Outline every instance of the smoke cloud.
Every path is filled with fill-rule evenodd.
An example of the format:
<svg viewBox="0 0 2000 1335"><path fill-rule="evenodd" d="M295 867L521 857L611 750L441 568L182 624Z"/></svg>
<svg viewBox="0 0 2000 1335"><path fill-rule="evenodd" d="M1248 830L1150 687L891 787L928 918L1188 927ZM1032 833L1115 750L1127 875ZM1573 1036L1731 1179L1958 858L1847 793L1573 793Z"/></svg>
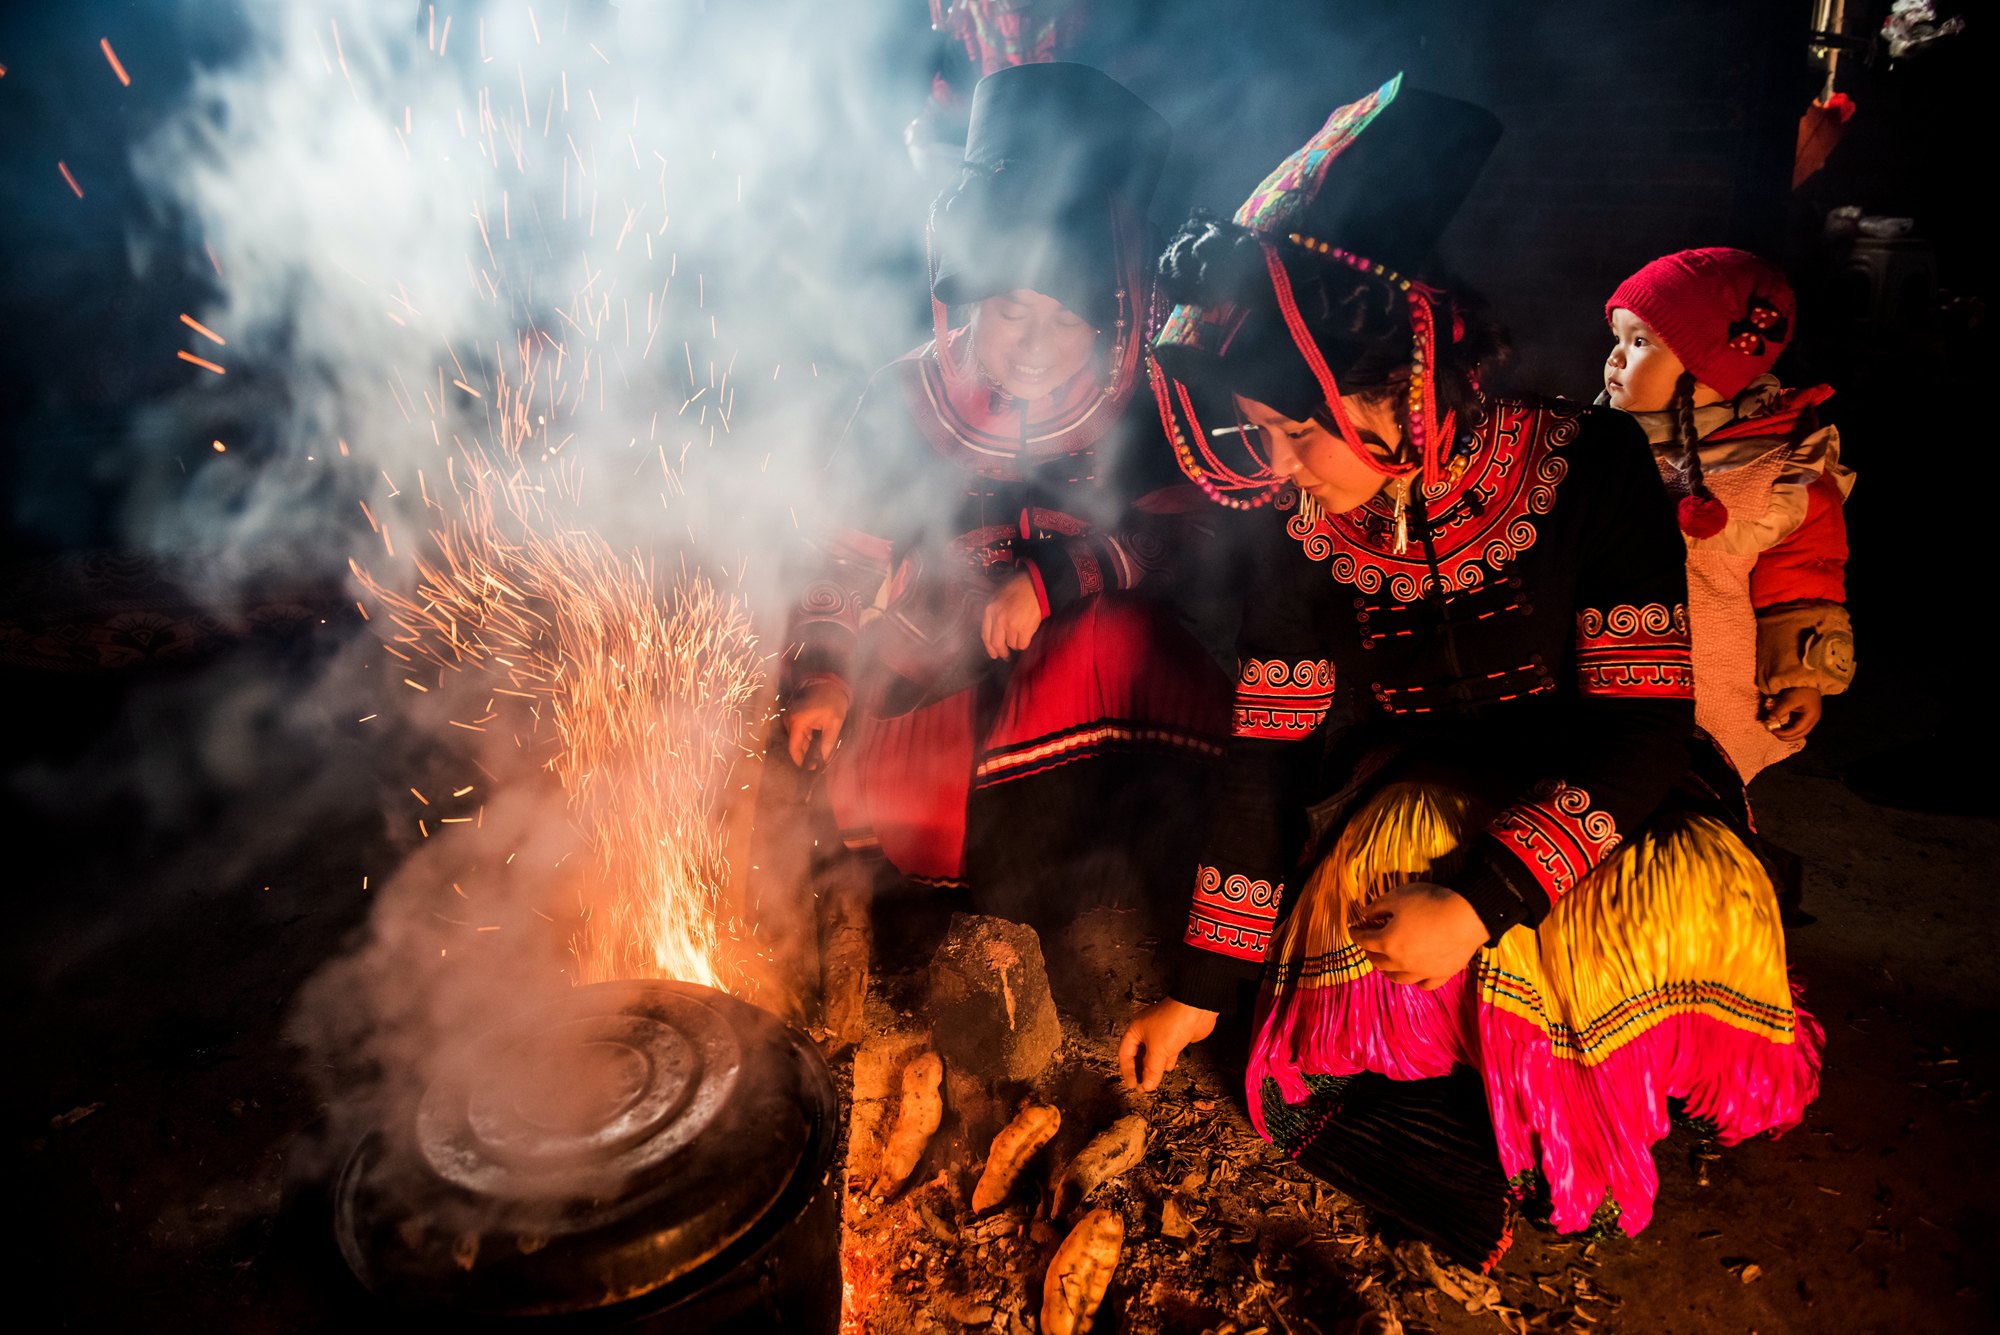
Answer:
<svg viewBox="0 0 2000 1335"><path fill-rule="evenodd" d="M144 408L130 433L140 458L126 512L132 542L161 555L212 605L232 606L261 589L339 586L373 618L301 688L240 675L202 683L197 730L279 689L289 758L312 754L333 774L281 796L254 792L273 760L181 758L257 806L265 853L362 789L378 793L391 839L408 854L378 892L365 942L306 989L293 1031L340 1097L335 1119L363 1124L409 1107L446 1052L505 1016L571 985L579 871L592 847L581 813L545 767L555 720L506 694L500 669L440 670L398 637L367 584L412 596L480 468L533 500L505 532L593 533L601 560L661 591L698 575L755 610L769 650L783 622L778 553L814 519L816 465L869 369L920 338L921 221L931 188L911 172L899 133L928 89L908 46L928 35L892 7L555 0L432 4L340 2L254 7L238 58L197 72L182 106L132 152L135 172L158 219L214 269L217 300L190 314L216 338L189 331L187 350L220 368ZM741 729L718 715L694 741L718 758L706 781L724 780ZM189 440L212 441L214 457L183 474Z"/></svg>

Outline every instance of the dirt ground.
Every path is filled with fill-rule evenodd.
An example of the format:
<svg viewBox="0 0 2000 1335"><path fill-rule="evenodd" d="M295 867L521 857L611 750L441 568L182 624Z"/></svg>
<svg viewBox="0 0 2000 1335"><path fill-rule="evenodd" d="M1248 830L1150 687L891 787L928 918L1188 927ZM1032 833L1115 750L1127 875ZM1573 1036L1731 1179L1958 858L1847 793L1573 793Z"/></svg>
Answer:
<svg viewBox="0 0 2000 1335"><path fill-rule="evenodd" d="M1488 1290L1447 1272L1444 1284L1362 1212L1273 1154L1251 1135L1219 1045L1195 1052L1157 1097L1129 1103L1112 1089L1109 1050L1123 1011L1158 994L1159 979L1135 939L1099 942L1099 984L1071 1006L1053 1096L1067 1103L1065 1135L1083 1138L1130 1107L1152 1125L1145 1163L1098 1194L1128 1218L1128 1244L1099 1331L1334 1332L1371 1301L1387 1303L1411 1331L1585 1330L1661 1334L1970 1331L1997 1329L1995 1018L2000 1012L1992 908L2000 829L1991 818L1926 815L1871 806L1842 784L1847 765L1922 730L1903 699L1859 690L1834 705L1811 750L1755 787L1763 832L1807 857L1810 924L1790 933L1791 953L1828 1035L1824 1094L1795 1132L1725 1150L1698 1186L1685 1132L1658 1146L1661 1193L1654 1221L1639 1238L1561 1239L1522 1226ZM288 1008L305 980L352 942L370 901L360 879L388 867L377 820L365 808L327 821L245 872L235 861L241 831L219 816L194 838L139 837L129 810L46 811L13 802L7 826L12 859L6 978L8 1192L24 1225L13 1247L15 1274L33 1279L37 1329L353 1330L357 1320L331 1294L324 1240L284 1211L286 1165L322 1110L313 1076L283 1037ZM888 1258L885 1287L958 1297L981 1329L1026 1330L1054 1233L982 1236L963 1231L940 1196L939 1229ZM903 1027L910 978L884 977L868 1005L876 1029ZM96 727L130 727L130 700L94 703ZM972 1162L976 1145L939 1149Z"/></svg>

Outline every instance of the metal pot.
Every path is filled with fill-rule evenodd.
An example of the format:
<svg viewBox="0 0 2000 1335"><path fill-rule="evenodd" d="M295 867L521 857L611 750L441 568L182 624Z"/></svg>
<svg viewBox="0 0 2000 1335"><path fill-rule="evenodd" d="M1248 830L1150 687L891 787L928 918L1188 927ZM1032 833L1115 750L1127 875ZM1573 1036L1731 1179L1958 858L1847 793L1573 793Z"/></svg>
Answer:
<svg viewBox="0 0 2000 1335"><path fill-rule="evenodd" d="M536 1327L634 1330L834 1332L839 1320L837 1097L818 1051L767 1012L712 989L674 982L638 981L592 985L506 1023L474 1042L433 1082L408 1124L376 1132L350 1155L334 1190L334 1231L349 1266L369 1292L398 1308L490 1318L537 1317Z"/></svg>

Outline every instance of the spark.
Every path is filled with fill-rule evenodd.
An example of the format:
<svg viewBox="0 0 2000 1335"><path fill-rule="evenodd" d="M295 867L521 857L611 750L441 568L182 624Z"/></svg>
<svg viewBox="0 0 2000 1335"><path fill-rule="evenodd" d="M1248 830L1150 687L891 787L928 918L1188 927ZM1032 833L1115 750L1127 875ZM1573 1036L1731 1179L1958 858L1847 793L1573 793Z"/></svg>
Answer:
<svg viewBox="0 0 2000 1335"><path fill-rule="evenodd" d="M178 351L177 356L181 359L218 374L226 374L225 368L201 357L185 351Z"/></svg>
<svg viewBox="0 0 2000 1335"><path fill-rule="evenodd" d="M64 162L59 160L58 167L62 176L79 199L84 198L84 192Z"/></svg>
<svg viewBox="0 0 2000 1335"><path fill-rule="evenodd" d="M218 345L225 345L225 340L201 323L195 320L184 312L180 317L183 323L211 340Z"/></svg>
<svg viewBox="0 0 2000 1335"><path fill-rule="evenodd" d="M212 442L212 447L217 452L226 452L226 446L219 439Z"/></svg>
<svg viewBox="0 0 2000 1335"><path fill-rule="evenodd" d="M107 38L100 38L100 46L113 71L123 86L129 87L132 81L129 75L119 60Z"/></svg>
<svg viewBox="0 0 2000 1335"><path fill-rule="evenodd" d="M386 587L355 563L354 575L387 613L395 640L440 670L499 677L485 688L493 699L517 699L556 729L554 753L546 763L560 783L589 853L577 890L584 921L571 940L574 983L661 976L725 986L734 979L719 910L730 867L720 815L732 768L755 724L751 706L763 684L756 642L743 606L694 571L667 584L640 555L623 556L600 535L574 521L574 477L544 488L523 466L521 450L536 443L537 344L523 336L520 375L502 375L491 407L499 438L491 448L461 444L444 513L415 559L415 587L407 593ZM477 723L448 722L471 731L495 717L490 709Z"/></svg>
<svg viewBox="0 0 2000 1335"><path fill-rule="evenodd" d="M338 32L337 23L330 18L329 22L336 48L336 61L355 101L359 102L358 93L354 88L353 84L344 60L344 53ZM449 22L449 17L446 26L448 32Z"/></svg>

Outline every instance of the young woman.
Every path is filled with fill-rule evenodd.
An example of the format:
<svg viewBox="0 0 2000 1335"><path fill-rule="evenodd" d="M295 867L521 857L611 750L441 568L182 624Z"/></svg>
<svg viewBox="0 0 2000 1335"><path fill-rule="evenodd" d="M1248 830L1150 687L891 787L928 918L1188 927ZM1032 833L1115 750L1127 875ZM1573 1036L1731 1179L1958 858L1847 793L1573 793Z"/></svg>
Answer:
<svg viewBox="0 0 2000 1335"><path fill-rule="evenodd" d="M824 474L829 503L820 567L793 616L784 722L795 762L830 753L829 793L845 844L914 883L967 888L980 910L1045 925L1097 904L1135 905L1172 864L1193 855L1188 807L1227 735L1227 684L1217 666L1157 598L1202 499L1174 469L1149 402L1134 393L1153 308L1145 211L1171 139L1165 121L1116 82L1084 65L1040 64L1003 69L977 85L961 180L936 204L932 226L935 338L877 374ZM969 309L969 322L947 329L947 308Z"/></svg>
<svg viewBox="0 0 2000 1335"><path fill-rule="evenodd" d="M1685 774L1693 713L1683 544L1642 434L1612 409L1482 395L1477 373L1498 342L1471 302L1416 277L1500 133L1486 111L1401 87L1399 78L1346 108L1268 178L1229 222L1198 217L1173 241L1161 269L1177 307L1155 345L1183 466L1219 500L1256 509L1267 543L1244 578L1236 725L1171 996L1138 1015L1123 1041L1128 1078L1148 1088L1234 1004L1238 982L1263 977L1247 1080L1253 1119L1303 1163L1467 1262L1488 1264L1505 1244L1507 1197L1532 1169L1545 1173L1555 1225L1581 1229L1609 1199L1629 1232L1646 1224L1656 1187L1651 1145L1666 1133L1669 1097L1716 1123L1724 1141L1793 1124L1817 1089L1818 1030L1793 1004L1776 901L1765 871L1728 826L1728 807ZM1188 384L1234 413L1263 452L1227 464ZM1345 684L1359 721L1331 739L1320 724Z"/></svg>

